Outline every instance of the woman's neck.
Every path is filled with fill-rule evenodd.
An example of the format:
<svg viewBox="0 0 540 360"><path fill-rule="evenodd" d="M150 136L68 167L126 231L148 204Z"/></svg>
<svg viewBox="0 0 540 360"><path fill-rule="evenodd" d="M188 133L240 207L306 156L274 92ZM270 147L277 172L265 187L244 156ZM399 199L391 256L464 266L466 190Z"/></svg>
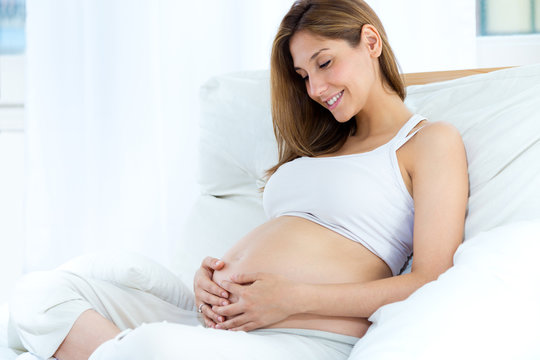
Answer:
<svg viewBox="0 0 540 360"><path fill-rule="evenodd" d="M361 112L356 115L355 118L357 125L357 131L355 136L359 138L359 140L393 131L396 127L400 128L413 114L405 105L399 96L395 93L391 93L382 87L375 89L363 108Z"/></svg>

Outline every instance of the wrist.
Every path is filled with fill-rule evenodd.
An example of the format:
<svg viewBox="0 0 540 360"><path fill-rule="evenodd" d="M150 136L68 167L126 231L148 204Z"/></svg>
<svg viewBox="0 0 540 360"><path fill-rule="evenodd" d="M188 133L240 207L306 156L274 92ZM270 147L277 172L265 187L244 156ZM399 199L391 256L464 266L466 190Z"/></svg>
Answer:
<svg viewBox="0 0 540 360"><path fill-rule="evenodd" d="M312 312L312 300L311 302L313 290L314 285L305 283L295 283L291 292L291 299L290 303L292 308L292 312L291 315L296 314L306 314Z"/></svg>

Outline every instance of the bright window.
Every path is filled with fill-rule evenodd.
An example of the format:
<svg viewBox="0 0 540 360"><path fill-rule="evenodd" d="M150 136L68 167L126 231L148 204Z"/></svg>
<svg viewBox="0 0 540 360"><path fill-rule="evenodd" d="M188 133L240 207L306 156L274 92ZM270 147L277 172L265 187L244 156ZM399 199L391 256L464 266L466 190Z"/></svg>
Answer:
<svg viewBox="0 0 540 360"><path fill-rule="evenodd" d="M25 76L25 61L26 39L25 33L26 13L25 0L0 0L0 133L7 131L22 131L24 118Z"/></svg>
<svg viewBox="0 0 540 360"><path fill-rule="evenodd" d="M25 50L25 21L26 17L25 0L0 0L0 54L22 54Z"/></svg>
<svg viewBox="0 0 540 360"><path fill-rule="evenodd" d="M480 36L501 35L530 34L540 33L540 0L478 0L478 33Z"/></svg>

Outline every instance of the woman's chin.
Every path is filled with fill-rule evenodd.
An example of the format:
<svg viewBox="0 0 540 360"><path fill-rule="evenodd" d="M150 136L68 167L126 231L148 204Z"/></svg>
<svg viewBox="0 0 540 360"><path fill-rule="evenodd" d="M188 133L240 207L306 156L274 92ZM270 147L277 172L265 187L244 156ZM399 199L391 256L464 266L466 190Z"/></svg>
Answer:
<svg viewBox="0 0 540 360"><path fill-rule="evenodd" d="M352 116L345 116L341 114L333 114L336 121L342 124L348 122L350 119L351 121Z"/></svg>

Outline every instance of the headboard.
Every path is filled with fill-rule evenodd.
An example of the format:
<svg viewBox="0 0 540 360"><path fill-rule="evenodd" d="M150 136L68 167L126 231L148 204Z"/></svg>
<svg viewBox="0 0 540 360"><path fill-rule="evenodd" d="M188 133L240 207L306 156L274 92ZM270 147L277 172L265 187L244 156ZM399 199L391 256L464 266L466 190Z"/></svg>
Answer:
<svg viewBox="0 0 540 360"><path fill-rule="evenodd" d="M402 78L405 82L405 86L416 85L421 85L436 82L455 79L471 75L486 73L498 70L505 69L505 67L500 67L496 68L486 68L470 69L460 70L444 71L430 72L410 73L402 74Z"/></svg>

